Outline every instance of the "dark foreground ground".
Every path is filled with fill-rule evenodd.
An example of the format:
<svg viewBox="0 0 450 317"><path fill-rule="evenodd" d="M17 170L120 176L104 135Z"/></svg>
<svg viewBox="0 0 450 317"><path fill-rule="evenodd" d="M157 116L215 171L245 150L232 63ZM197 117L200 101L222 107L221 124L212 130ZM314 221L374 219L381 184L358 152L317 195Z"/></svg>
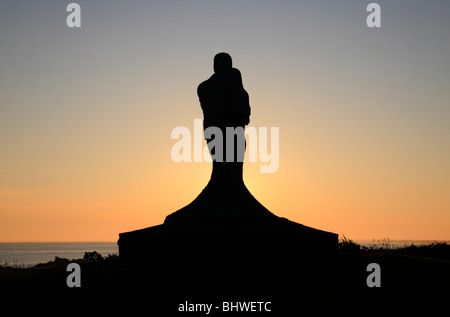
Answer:
<svg viewBox="0 0 450 317"><path fill-rule="evenodd" d="M13 268L3 266L0 270L0 298L4 298L8 295L16 296L22 299L32 296L75 298L86 298L110 296L132 297L136 300L141 299L147 307L159 308L169 312L177 312L182 303L210 303L220 311L224 302L239 301L272 302L268 307L273 312L281 310L297 310L311 298L328 297L337 298L342 297L344 302L362 298L369 298L376 301L378 297L390 297L398 299L399 296L428 296L450 298L450 260L388 252L368 252L358 251L346 252L342 250L335 255L323 256L300 256L296 258L280 258L262 257L258 259L234 259L227 254L222 258L212 260L207 257L200 259L163 259L141 262L125 262L116 256L96 261L72 260L81 266L81 288L69 288L66 283L68 262L60 260L29 268ZM378 263L381 269L381 288L368 288L366 281L369 274L366 267L371 263Z"/></svg>

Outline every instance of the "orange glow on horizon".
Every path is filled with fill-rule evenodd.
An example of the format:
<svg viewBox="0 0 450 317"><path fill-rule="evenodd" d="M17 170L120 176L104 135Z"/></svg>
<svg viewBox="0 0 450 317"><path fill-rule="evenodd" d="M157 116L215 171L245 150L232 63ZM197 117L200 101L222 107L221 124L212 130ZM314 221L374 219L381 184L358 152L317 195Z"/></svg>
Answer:
<svg viewBox="0 0 450 317"><path fill-rule="evenodd" d="M294 1L282 4L272 0L255 12L252 1L244 1L237 10L232 2L221 3L221 16L217 17L217 5L179 5L170 1L106 4L94 1L85 4L83 26L75 31L64 24L65 11L54 5L33 5L33 10L24 10L19 2L8 1L0 12L5 27L0 34L0 232L0 241L117 241L119 233L161 224L167 215L190 203L207 184L211 171L210 163L176 163L171 160L172 128L183 126L193 129L193 120L203 116L196 91L197 86L212 75L214 54L223 50L231 54L234 66L241 71L244 85L250 96L251 125L255 127L279 127L280 139L279 169L276 173L260 174L261 162L244 164L244 180L251 193L273 213L305 225L339 234L355 240L383 239L450 240L450 89L448 32L450 21L446 15L448 4L400 6L386 2L386 10L393 18L377 30L367 28L364 22L366 12L352 2L311 3L307 5ZM426 20L417 24L416 15Z"/></svg>

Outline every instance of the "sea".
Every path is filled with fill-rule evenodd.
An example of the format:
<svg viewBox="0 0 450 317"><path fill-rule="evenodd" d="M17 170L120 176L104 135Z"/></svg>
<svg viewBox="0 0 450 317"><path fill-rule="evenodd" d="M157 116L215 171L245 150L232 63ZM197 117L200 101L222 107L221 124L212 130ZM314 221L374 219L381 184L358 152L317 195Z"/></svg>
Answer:
<svg viewBox="0 0 450 317"><path fill-rule="evenodd" d="M75 260L82 259L85 253L96 251L104 257L106 257L110 254L114 254L118 255L118 248L117 241L113 242L24 242L0 243L0 266L22 267L24 268L33 266L42 263L46 263L55 260L55 257L64 258L71 260Z"/></svg>
<svg viewBox="0 0 450 317"><path fill-rule="evenodd" d="M14 242L12 243L0 243L0 266L9 266L23 268L30 267L42 263L46 263L55 260L55 257L64 258L71 260L75 260L82 259L85 253L95 251L106 257L110 254L118 255L118 247L117 242ZM392 240L385 239L381 240L357 240L353 241L363 246L381 246L395 248L408 246L412 244L417 245L426 245L435 242L445 242L450 243L450 241L418 240Z"/></svg>

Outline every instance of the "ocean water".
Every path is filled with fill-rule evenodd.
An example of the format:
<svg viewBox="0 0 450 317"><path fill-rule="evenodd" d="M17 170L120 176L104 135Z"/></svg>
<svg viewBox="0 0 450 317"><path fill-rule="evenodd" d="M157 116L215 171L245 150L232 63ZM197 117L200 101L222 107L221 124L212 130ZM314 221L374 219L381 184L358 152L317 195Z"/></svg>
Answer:
<svg viewBox="0 0 450 317"><path fill-rule="evenodd" d="M0 265L5 265L23 267L32 266L41 263L45 263L54 260L56 256L62 258L66 258L70 260L75 259L82 259L85 252L89 252L96 251L105 257L109 254L118 254L118 249L117 242L52 242L48 243L28 242L18 242L14 243L0 243Z"/></svg>

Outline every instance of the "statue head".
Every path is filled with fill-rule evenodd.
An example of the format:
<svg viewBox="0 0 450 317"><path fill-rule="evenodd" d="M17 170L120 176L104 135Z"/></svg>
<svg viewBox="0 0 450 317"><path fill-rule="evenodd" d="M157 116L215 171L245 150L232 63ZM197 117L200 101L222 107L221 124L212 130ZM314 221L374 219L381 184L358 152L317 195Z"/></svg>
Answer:
<svg viewBox="0 0 450 317"><path fill-rule="evenodd" d="M214 58L214 71L215 73L219 73L228 70L232 68L232 60L231 56L227 53L223 52L216 54Z"/></svg>

